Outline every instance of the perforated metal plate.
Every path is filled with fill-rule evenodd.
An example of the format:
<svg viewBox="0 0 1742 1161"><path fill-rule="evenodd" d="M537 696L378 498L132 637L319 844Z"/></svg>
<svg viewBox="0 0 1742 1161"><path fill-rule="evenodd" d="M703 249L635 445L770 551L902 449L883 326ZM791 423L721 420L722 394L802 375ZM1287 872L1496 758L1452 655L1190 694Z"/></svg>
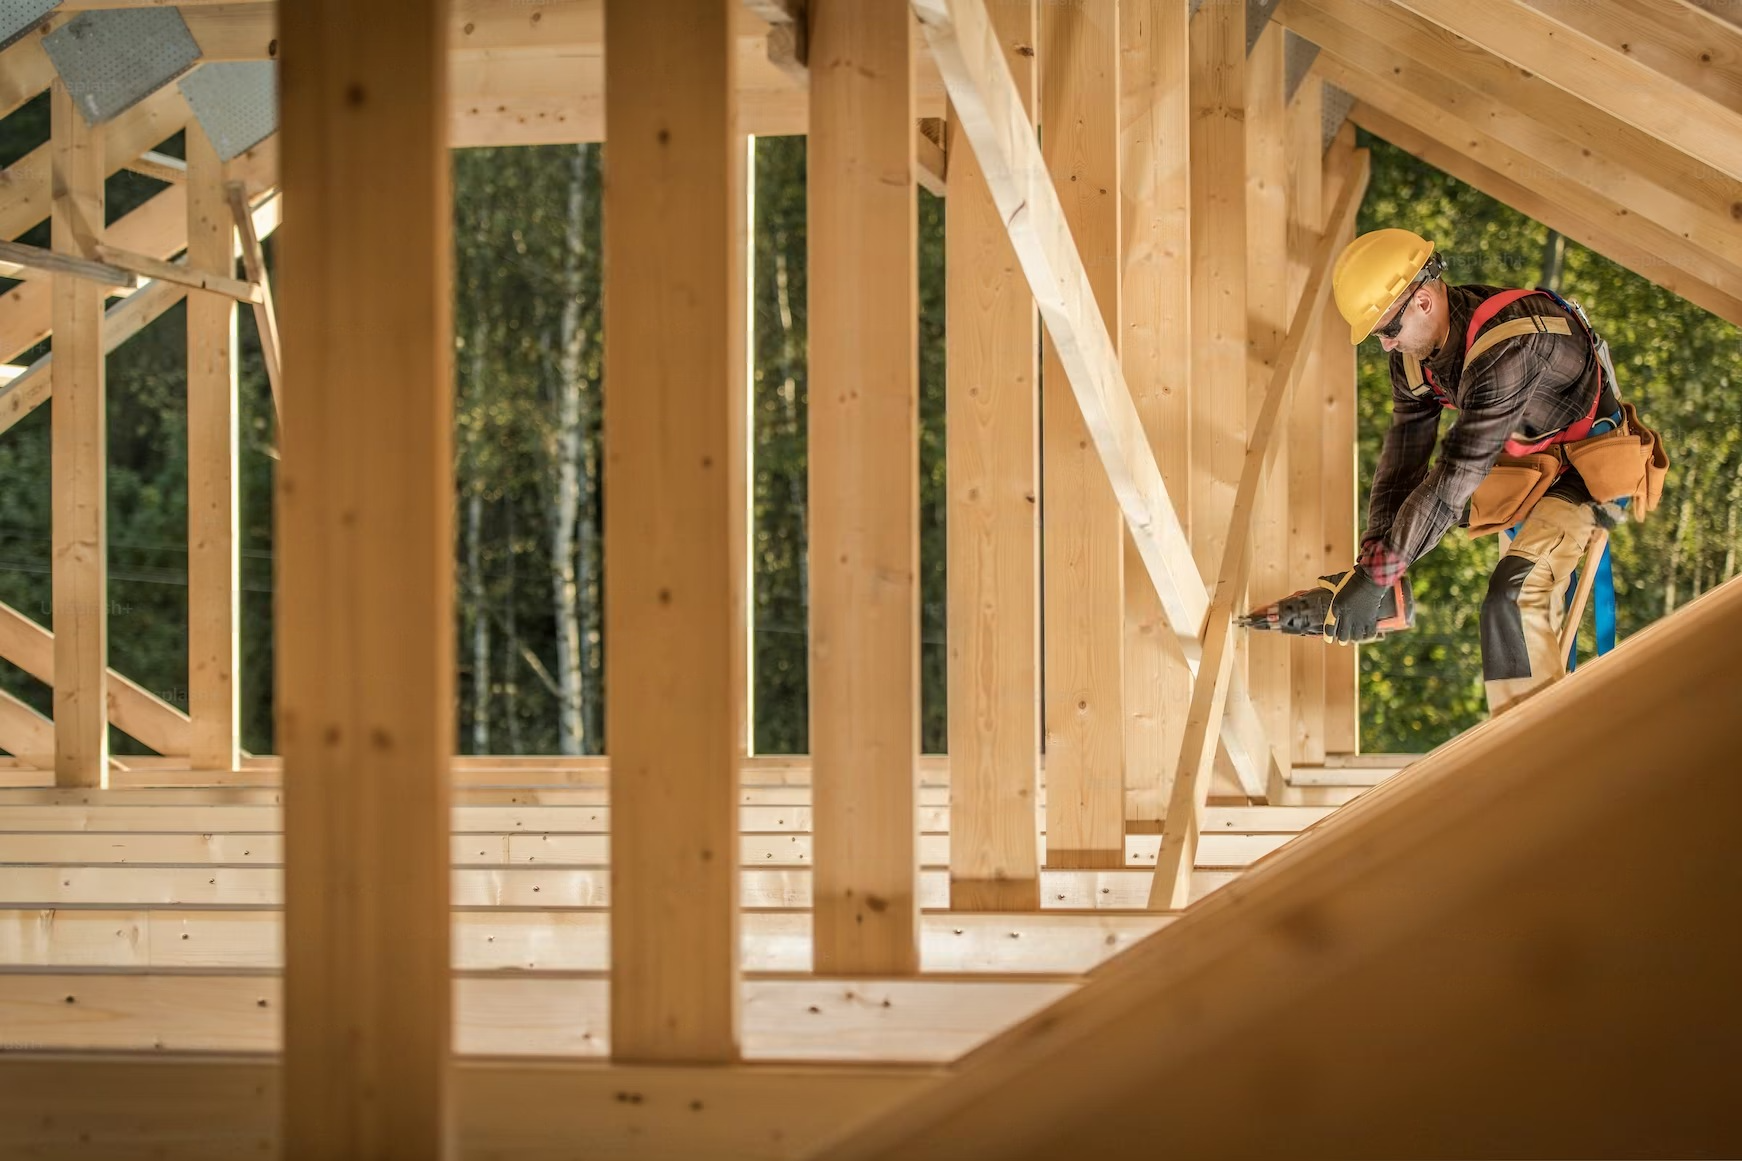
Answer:
<svg viewBox="0 0 1742 1161"><path fill-rule="evenodd" d="M57 6L60 0L0 0L0 51L11 45Z"/></svg>
<svg viewBox="0 0 1742 1161"><path fill-rule="evenodd" d="M1246 25L1246 53L1250 56L1281 0L1247 0Z"/></svg>
<svg viewBox="0 0 1742 1161"><path fill-rule="evenodd" d="M179 85L201 126L212 141L221 160L229 161L271 135L277 127L277 95L276 62L268 61L207 63L181 78Z"/></svg>
<svg viewBox="0 0 1742 1161"><path fill-rule="evenodd" d="M74 101L92 125L106 122L193 67L199 58L199 49L178 10L171 8L85 11L44 38L43 44Z"/></svg>
<svg viewBox="0 0 1742 1161"><path fill-rule="evenodd" d="M1326 82L1323 91L1323 147L1327 148L1340 130L1355 100L1354 96Z"/></svg>
<svg viewBox="0 0 1742 1161"><path fill-rule="evenodd" d="M1285 47L1285 100L1292 101L1320 51L1320 47L1290 31L1286 34Z"/></svg>

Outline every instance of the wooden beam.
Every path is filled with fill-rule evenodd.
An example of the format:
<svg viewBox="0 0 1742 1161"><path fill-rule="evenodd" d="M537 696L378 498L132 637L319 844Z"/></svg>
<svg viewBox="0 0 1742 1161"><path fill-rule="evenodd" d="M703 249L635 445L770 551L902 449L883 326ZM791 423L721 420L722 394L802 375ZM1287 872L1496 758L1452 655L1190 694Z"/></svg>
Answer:
<svg viewBox="0 0 1742 1161"><path fill-rule="evenodd" d="M1346 328L1339 334L1328 310L1325 323L1336 342L1326 340L1320 349L1324 414L1322 419L1324 488L1323 523L1327 571L1348 568L1355 560L1358 523L1364 501L1357 464L1357 350L1347 340ZM1332 755L1357 753L1360 748L1360 720L1358 686L1359 648L1324 650L1325 676L1325 743L1328 763ZM1334 207L1344 186L1354 180L1357 157L1354 126L1346 120L1323 158L1322 207ZM1344 225L1340 244L1346 246L1356 236L1354 223ZM1302 641L1303 646L1323 647L1321 642ZM1296 770L1292 780L1301 780Z"/></svg>
<svg viewBox="0 0 1742 1161"><path fill-rule="evenodd" d="M42 46L42 31L32 28L0 54L0 118L7 116L48 88L58 75L51 60Z"/></svg>
<svg viewBox="0 0 1742 1161"><path fill-rule="evenodd" d="M915 797L919 726L918 647L917 289L910 17L900 4L824 0L812 6L811 131L808 158L811 347L809 428L810 742L816 769L817 897L816 971L828 974L903 974L918 970Z"/></svg>
<svg viewBox="0 0 1742 1161"><path fill-rule="evenodd" d="M1589 669L1440 750L1150 940L1098 970L1078 995L983 1047L947 1083L818 1158L835 1161L1108 1156L1163 1135L1185 1156L1610 1153L1723 1154L1737 1151L1731 1048L1742 1040L1742 1009L1734 995L1734 931L1711 920L1742 905L1742 873L1734 857L1734 820L1742 810L1742 783L1733 777L1733 722L1742 707L1730 660L1742 646L1742 586L1727 585L1653 626ZM1339 1079L1253 1118L1252 1092L1275 1080L1278 1060L1290 1062L1289 1076ZM1554 764L1517 763L1511 756L1552 745ZM1612 707L1602 731L1580 730L1593 705Z"/></svg>
<svg viewBox="0 0 1742 1161"><path fill-rule="evenodd" d="M933 138L923 126L927 120L939 125L941 131L942 119L923 119L915 137L915 163L914 176L917 183L934 196L943 197L947 195L947 154L942 142Z"/></svg>
<svg viewBox="0 0 1742 1161"><path fill-rule="evenodd" d="M1742 110L1742 32L1731 24L1700 13L1684 0L1609 0L1587 18L1562 19L1553 0L1523 0L1531 9L1567 26L1610 51L1639 62L1662 77L1729 110Z"/></svg>
<svg viewBox="0 0 1742 1161"><path fill-rule="evenodd" d="M0 241L0 260L18 267L82 279L93 282L100 286L132 288L138 286L138 280L134 273L104 261L83 258L71 253L62 253L16 242ZM104 247L96 242L91 249L100 256Z"/></svg>
<svg viewBox="0 0 1742 1161"><path fill-rule="evenodd" d="M1454 152L1506 181L1507 189L1522 191L1521 198L1544 212L1537 214L1508 197L1501 199L1545 222L1570 219L1576 228L1564 232L1651 280L1686 297L1732 321L1742 319L1734 304L1742 300L1742 273L1652 221L1630 214L1603 195L1560 180L1524 155L1483 135L1479 129L1447 117L1415 99L1400 105L1401 90L1382 77L1362 70L1327 51L1314 65L1325 76L1377 112L1376 102L1403 111L1391 118L1410 137L1438 142L1442 152ZM1493 166L1504 166L1506 173L1498 173ZM1604 238L1602 245L1585 239Z"/></svg>
<svg viewBox="0 0 1742 1161"><path fill-rule="evenodd" d="M1314 249L1302 293L1276 357L1261 409L1256 412L1224 549L1219 580L1206 631L1204 658L1193 692L1179 768L1174 781L1150 905L1153 910L1185 908L1191 900L1191 875L1197 859L1202 815L1207 801L1214 739L1225 705L1225 690L1233 664L1234 620L1242 611L1252 558L1253 526L1258 497L1271 459L1282 441L1275 432L1307 350L1318 334L1318 315L1330 290L1331 273L1343 233L1353 223L1366 189L1369 159L1364 151L1358 154L1357 168L1327 218L1328 226Z"/></svg>
<svg viewBox="0 0 1742 1161"><path fill-rule="evenodd" d="M158 90L102 127L99 161L104 178L117 171L149 149L184 128L192 113L176 85ZM0 239L14 239L50 216L52 155L52 142L36 148L6 168L7 180L0 184Z"/></svg>
<svg viewBox="0 0 1742 1161"><path fill-rule="evenodd" d="M1289 286L1288 203L1284 27L1267 21L1247 59L1245 111L1247 172L1246 180L1248 359L1247 415L1258 416L1265 403L1265 390L1296 305ZM1300 586L1291 582L1288 555L1288 501L1291 395L1271 443L1271 469L1255 497L1251 531L1249 591L1238 599L1247 606L1272 599ZM1235 649L1247 651L1249 690L1276 755L1266 795L1282 792L1290 766L1292 734L1290 640L1280 634L1237 634ZM1314 343L1304 342L1294 381L1300 380Z"/></svg>
<svg viewBox="0 0 1742 1161"><path fill-rule="evenodd" d="M195 868L216 865L276 866L282 863L282 843L273 835L163 834L147 830L120 835L49 832L13 835L7 843L8 862L79 867L152 865L164 868ZM581 834L458 834L450 847L455 867L603 868L611 863L609 835L597 832ZM808 832L744 832L737 839L741 864L766 870L810 867L814 860L814 839ZM1200 868L1243 868L1290 840L1288 834L1245 835L1205 834L1195 859ZM1157 834L1133 834L1123 839L1118 868L1154 866L1162 837ZM952 841L947 833L921 833L917 847L923 868L929 871L948 866ZM1268 808L1298 813L1301 808Z"/></svg>
<svg viewBox="0 0 1742 1161"><path fill-rule="evenodd" d="M1333 567L1326 558L1324 518L1326 397L1322 353L1335 339L1336 311L1321 311L1318 337L1309 345L1306 364L1293 394L1288 431L1288 578L1279 593L1304 586ZM1289 225L1289 293L1291 302L1297 301L1307 275L1311 249L1323 228L1322 80L1309 75L1289 108L1286 127ZM1295 764L1322 765L1325 753L1325 649L1320 641L1291 641L1291 757ZM1270 593L1254 593L1260 602L1272 599Z"/></svg>
<svg viewBox="0 0 1742 1161"><path fill-rule="evenodd" d="M1120 177L1124 200L1121 253L1123 312L1119 358L1142 428L1170 495L1190 509L1190 193L1189 8L1166 0L1125 0L1120 4L1122 113ZM1184 728L1178 707L1190 701L1191 670L1173 637L1135 542L1127 530L1124 557L1124 604L1125 820L1153 827L1161 821Z"/></svg>
<svg viewBox="0 0 1742 1161"><path fill-rule="evenodd" d="M1050 331L1043 344L1042 382L1044 743L1048 760L1047 865L1060 868L1117 866L1123 863L1123 519ZM1088 272L1088 288L1108 336L1120 334L1119 25L1117 6L1041 5L1039 52L1042 153L1063 210L1063 221Z"/></svg>
<svg viewBox="0 0 1742 1161"><path fill-rule="evenodd" d="M172 184L179 184L187 180L187 164L185 160L152 150L148 150L125 167L130 171Z"/></svg>
<svg viewBox="0 0 1742 1161"><path fill-rule="evenodd" d="M110 224L104 231L107 243L142 251L156 251L159 257L185 247L186 194L183 188L162 191L139 207ZM0 355L10 359L50 337L52 322L52 279L36 276L0 295ZM174 250L163 251L161 239L167 239L174 244ZM141 293L136 289L121 301L130 301Z"/></svg>
<svg viewBox="0 0 1742 1161"><path fill-rule="evenodd" d="M163 190L105 228L105 243L161 259L171 258L186 248L186 189L178 186ZM10 359L47 338L51 330L51 279L34 277L0 296L0 358ZM277 182L275 137L238 158L230 164L255 189ZM278 223L276 198L257 211L260 231L270 232ZM143 293L143 288L125 295L126 302ZM117 320L112 317L105 324L105 335Z"/></svg>
<svg viewBox="0 0 1742 1161"><path fill-rule="evenodd" d="M104 261L125 274L156 280L175 282L189 287L222 295L234 300L253 304L262 301L262 292L257 285L225 275L151 257L109 245L100 245L97 251ZM137 285L136 277L127 286Z"/></svg>
<svg viewBox="0 0 1742 1161"><path fill-rule="evenodd" d="M77 275L55 273L52 318L58 356L52 367L52 589L55 668L54 701L56 784L64 786L106 785L108 750L107 692L106 443L105 367L102 348L103 294L100 286ZM52 248L65 256L90 259L102 238L104 223L104 129L90 127L63 86L51 92L51 147L53 163Z"/></svg>
<svg viewBox="0 0 1742 1161"><path fill-rule="evenodd" d="M0 897L22 901L34 908L141 906L166 903L202 907L269 907L283 905L282 876L278 868L249 866L156 868L148 871L129 867L48 867L40 866L0 866ZM612 896L612 869L605 865L544 867L471 865L452 870L453 903L457 907L575 908L609 906ZM1041 871L1042 907L1047 910L1145 911L1154 870L1146 864L1117 869ZM733 892L743 910L810 909L814 904L813 869L801 867L745 868L739 875ZM950 901L947 866L923 868L917 876L920 908L946 910ZM1192 899L1197 901L1239 879L1243 869L1203 867L1192 874Z"/></svg>
<svg viewBox="0 0 1742 1161"><path fill-rule="evenodd" d="M1629 38L1616 39L1625 17L1607 7L1567 9L1563 4L1540 10L1520 0L1397 0L1404 7L1480 47L1653 135L1734 179L1742 179L1742 101L1732 94L1720 101L1658 71L1637 56ZM1643 47L1654 43L1660 37L1651 20L1634 26Z"/></svg>
<svg viewBox="0 0 1742 1161"><path fill-rule="evenodd" d="M1477 102L1471 115L1489 134L1517 143L1531 140L1514 134L1529 131L1561 134L1580 148L1579 161L1564 153L1556 153L1556 168L1571 167L1568 172L1583 173L1591 163L1582 154L1616 163L1620 171L1606 170L1597 185L1616 199L1636 196L1635 187L1646 182L1663 188L1723 217L1742 193L1742 184L1656 137L1416 15L1394 5L1367 6L1358 13L1340 3L1319 2L1312 9L1391 47L1393 59L1381 72L1392 76L1390 68L1405 64L1426 65L1461 82L1469 90L1462 99ZM1294 26L1313 13L1289 2L1279 9L1279 18ZM1527 154L1539 147L1530 144L1517 146ZM1327 38L1339 35L1335 30L1320 30Z"/></svg>
<svg viewBox="0 0 1742 1161"><path fill-rule="evenodd" d="M1204 9L1191 25L1192 287L1193 413L1192 549L1202 574L1213 577L1224 556L1233 505L1247 446L1248 352L1245 101L1246 93L1245 8L1238 4L1216 4Z"/></svg>
<svg viewBox="0 0 1742 1161"><path fill-rule="evenodd" d="M12 694L0 690L0 748L32 765L45 770L52 770L54 766L55 742L52 721Z"/></svg>
<svg viewBox="0 0 1742 1161"><path fill-rule="evenodd" d="M613 930L611 1024L617 1060L726 1062L739 1054L734 818L747 632L743 620L744 342L744 141L736 126L732 18L738 0L716 0L701 7L609 0L607 11L613 48L607 60L612 176L605 189L606 349L612 368L605 399L605 600L608 638L637 645L607 652L607 733L618 774L611 782L619 812L612 833L620 858L615 885L623 900ZM686 729L668 728L672 704L685 705Z"/></svg>
<svg viewBox="0 0 1742 1161"><path fill-rule="evenodd" d="M586 1140L588 1157L601 1161L639 1161L650 1156L682 1157L696 1161L779 1160L803 1156L924 1090L942 1077L936 1067L752 1065L728 1069L606 1065L596 1061L512 1061L461 1059L454 1064L454 1130L461 1155L519 1156L560 1140ZM284 1074L280 1061L252 1056L195 1057L158 1054L90 1057L19 1054L0 1056L0 1123L21 1149L51 1156L87 1151L106 1156L157 1153L191 1161L227 1161L240 1155L278 1155Z"/></svg>
<svg viewBox="0 0 1742 1161"><path fill-rule="evenodd" d="M1078 988L1077 977L995 979L982 976L963 979L851 979L850 984L813 978L733 981L749 1016L746 1053L765 1061L946 1063ZM115 975L0 974L0 1008L6 1015L4 1043L66 1049L272 1052L295 1037L283 1019L278 978L198 972ZM608 979L512 972L460 974L453 983L455 1053L534 1056L606 1056L618 1031L607 1023L610 990ZM103 1014L100 1026L93 1026L89 1011Z"/></svg>
<svg viewBox="0 0 1742 1161"><path fill-rule="evenodd" d="M282 415L282 376L279 332L276 309L260 237L255 227L254 214L249 208L245 183L230 181L226 187L226 194L237 231L238 244L248 281L258 292L258 296L251 299L258 337L276 414Z"/></svg>
<svg viewBox="0 0 1742 1161"><path fill-rule="evenodd" d="M226 274L189 296L187 315L189 662L190 765L225 770L236 768L240 752L240 583L238 519L238 391L234 294L221 285L236 282ZM224 166L204 129L196 121L187 128L188 179L187 228L189 266L208 271L233 269L235 227L225 189Z"/></svg>
<svg viewBox="0 0 1742 1161"><path fill-rule="evenodd" d="M1191 556L1185 534L1149 448L1105 324L1096 309L1086 270L1064 223L1062 209L1028 119L998 58L1002 51L978 0L916 0L914 7L946 82L963 132L979 156L1028 281L1083 412L1168 623L1190 665L1196 666L1200 650L1198 633L1209 599ZM1244 788L1255 797L1265 794L1269 754L1241 680L1231 695L1230 725L1222 739Z"/></svg>
<svg viewBox="0 0 1742 1161"><path fill-rule="evenodd" d="M1038 315L978 158L965 142L952 141L955 180L945 223L947 464L948 701L951 813L961 841L951 847L951 906L959 911L1039 908L1038 849L1034 839L1040 754ZM999 6L995 19L1005 58L1025 111L1032 108L1035 85L1036 8L1029 0ZM952 114L945 125L954 140L961 132Z"/></svg>
<svg viewBox="0 0 1742 1161"><path fill-rule="evenodd" d="M47 914L37 910L0 910L0 969L280 970L282 966L282 914L272 910L213 910L150 907L137 909L76 909ZM976 913L931 912L922 916L923 961L928 972L996 976L1082 974L1172 921L1173 916L1144 913L1078 912ZM601 908L585 910L475 910L454 912L454 966L460 971L602 972L608 969L610 913ZM808 971L811 953L811 915L796 911L745 912L741 937L741 962L745 973L797 975Z"/></svg>
<svg viewBox="0 0 1742 1161"><path fill-rule="evenodd" d="M154 282L105 311L103 331L103 345L105 355L187 295L186 287ZM53 356L51 352L42 356L0 389L0 432L4 432L51 396Z"/></svg>
<svg viewBox="0 0 1742 1161"><path fill-rule="evenodd" d="M176 708L110 668L107 672L107 718L113 725L161 754L178 757L190 753L189 717ZM54 635L23 614L0 601L0 656L46 684L55 685L55 649ZM0 396L1 407L8 396ZM46 383L46 374L39 381Z"/></svg>
<svg viewBox="0 0 1742 1161"><path fill-rule="evenodd" d="M1413 96L1407 110L1417 117L1437 113L1450 133L1461 134L1469 127L1468 146L1474 156L1502 172L1514 170L1521 180L1580 186L1613 204L1613 227L1623 231L1637 218L1663 226L1689 250L1707 251L1716 262L1742 270L1742 241L1731 209L1742 196L1742 183L1673 156L1677 151L1596 110L1542 80L1523 76L1504 62L1399 8L1378 11L1361 0L1292 0L1284 14L1291 26L1343 61ZM1482 146L1491 140L1506 149L1492 153Z"/></svg>
<svg viewBox="0 0 1742 1161"><path fill-rule="evenodd" d="M806 0L747 0L745 7L768 21L767 57L770 62L801 84L808 85L809 43L809 16Z"/></svg>
<svg viewBox="0 0 1742 1161"><path fill-rule="evenodd" d="M277 494L277 730L291 793L285 807L286 959L282 1015L284 1060L283 1145L285 1155L435 1157L448 1154L451 991L449 975L448 758L453 748L451 196L445 121L446 3L386 0L361 21L343 0L315 0L283 11L282 169L284 197L297 211L280 258L285 300L284 351L297 385L286 393Z"/></svg>

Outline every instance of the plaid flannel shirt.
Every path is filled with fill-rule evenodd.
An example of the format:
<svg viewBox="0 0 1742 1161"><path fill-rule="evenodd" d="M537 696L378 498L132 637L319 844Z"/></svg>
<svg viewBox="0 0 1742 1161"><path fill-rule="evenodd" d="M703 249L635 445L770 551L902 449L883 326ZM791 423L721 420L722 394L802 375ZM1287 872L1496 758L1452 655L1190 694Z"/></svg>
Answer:
<svg viewBox="0 0 1742 1161"><path fill-rule="evenodd" d="M1503 288L1446 285L1450 323L1445 347L1423 363L1457 415L1442 443L1438 438L1442 403L1430 389L1418 397L1409 390L1403 355L1395 352L1389 358L1394 410L1372 483L1368 519L1358 562L1376 582L1388 586L1438 543L1448 530L1465 519L1469 498L1501 454L1508 439L1540 440L1587 415L1603 376L1582 326L1574 318L1571 336L1537 333L1503 340L1464 368L1464 340L1475 306ZM1524 297L1499 311L1489 326L1529 315L1568 316L1551 298L1541 294ZM1441 442L1439 458L1429 466L1435 443Z"/></svg>

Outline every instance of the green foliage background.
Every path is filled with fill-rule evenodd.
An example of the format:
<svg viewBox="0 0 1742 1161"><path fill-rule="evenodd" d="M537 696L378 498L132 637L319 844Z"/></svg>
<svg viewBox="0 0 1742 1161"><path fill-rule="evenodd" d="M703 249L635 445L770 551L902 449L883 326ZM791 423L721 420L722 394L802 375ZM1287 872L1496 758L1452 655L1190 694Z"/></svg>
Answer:
<svg viewBox="0 0 1742 1161"><path fill-rule="evenodd" d="M584 464L590 479L578 521L585 750L603 751L602 681L604 650L600 585L599 412L603 384L600 201L604 151L595 145L461 151L455 155L456 275L456 469L460 751L556 752L550 497L557 448L551 415L561 382L559 316L571 295L581 302ZM1669 440L1675 464L1663 508L1649 524L1624 526L1614 539L1623 636L1735 574L1742 434L1742 351L1737 330L1570 242L1560 289L1584 302L1614 347L1626 395ZM754 268L755 744L762 753L806 751L805 525L806 313L804 139L758 140ZM112 666L173 702L186 707L185 314L177 307L109 358L109 534ZM1453 535L1414 570L1421 614L1417 631L1362 650L1363 748L1425 751L1482 718L1475 617L1498 544ZM1454 281L1533 286L1540 277L1546 230L1378 140L1371 140L1375 169L1360 226L1407 225L1439 241ZM920 291L923 749L945 750L943 218L947 203L920 192ZM241 312L244 746L271 751L272 409L249 313ZM49 624L49 415L46 406L0 437L0 599ZM1370 472L1390 404L1381 352L1360 352L1361 462ZM38 100L0 124L0 164L9 164L47 138L47 103ZM111 221L163 187L148 178L120 173L108 185ZM0 686L49 711L47 687L0 661ZM581 237L569 248L569 192L584 183ZM465 559L464 520L479 512L475 568ZM473 664L474 629L489 640L484 666ZM46 245L46 223L21 240ZM117 733L118 753L139 748ZM179 156L178 138L159 147Z"/></svg>

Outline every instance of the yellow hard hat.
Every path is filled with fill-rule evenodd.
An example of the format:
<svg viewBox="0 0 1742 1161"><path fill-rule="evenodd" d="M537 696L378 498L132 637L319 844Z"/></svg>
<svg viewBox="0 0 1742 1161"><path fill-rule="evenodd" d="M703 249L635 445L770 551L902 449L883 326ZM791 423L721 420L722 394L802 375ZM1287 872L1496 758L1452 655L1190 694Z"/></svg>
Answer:
<svg viewBox="0 0 1742 1161"><path fill-rule="evenodd" d="M1374 328L1418 276L1434 251L1434 244L1408 229L1388 228L1369 232L1354 239L1340 254L1332 271L1333 291L1339 311L1350 325L1352 343L1358 345Z"/></svg>

